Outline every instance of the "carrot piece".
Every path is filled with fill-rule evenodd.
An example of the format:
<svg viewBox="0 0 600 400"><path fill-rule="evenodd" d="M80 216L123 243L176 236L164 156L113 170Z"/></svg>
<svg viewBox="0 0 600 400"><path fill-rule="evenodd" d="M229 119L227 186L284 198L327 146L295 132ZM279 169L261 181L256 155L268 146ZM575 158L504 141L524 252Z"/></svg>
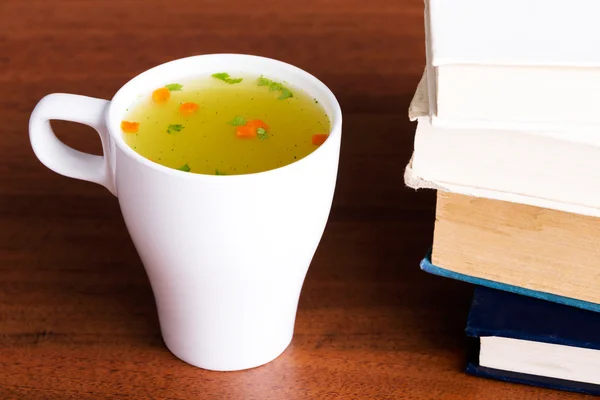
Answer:
<svg viewBox="0 0 600 400"><path fill-rule="evenodd" d="M264 122L262 120L254 119L256 120L251 120L247 121L246 126L249 126L255 128L255 129L262 128L268 131L269 130L269 126Z"/></svg>
<svg viewBox="0 0 600 400"><path fill-rule="evenodd" d="M329 135L327 134L316 134L312 135L312 144L315 145L321 145L325 142Z"/></svg>
<svg viewBox="0 0 600 400"><path fill-rule="evenodd" d="M164 87L162 88L156 89L152 94L152 98L155 103L164 103L168 101L170 97L170 90Z"/></svg>
<svg viewBox="0 0 600 400"><path fill-rule="evenodd" d="M251 126L245 125L236 127L236 136L240 138L253 138L257 136L257 128Z"/></svg>
<svg viewBox="0 0 600 400"><path fill-rule="evenodd" d="M187 116L188 116L196 112L199 108L199 107L196 103L190 102L185 102L180 105L180 106L179 110L182 115Z"/></svg>
<svg viewBox="0 0 600 400"><path fill-rule="evenodd" d="M137 133L139 129L139 123L137 122L122 121L121 124L121 129L126 133Z"/></svg>

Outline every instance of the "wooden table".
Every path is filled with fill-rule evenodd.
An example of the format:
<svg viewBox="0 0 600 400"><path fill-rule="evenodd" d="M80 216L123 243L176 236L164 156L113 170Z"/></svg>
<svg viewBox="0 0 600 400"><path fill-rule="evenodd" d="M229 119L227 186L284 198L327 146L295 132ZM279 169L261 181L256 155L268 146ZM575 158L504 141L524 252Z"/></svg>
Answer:
<svg viewBox="0 0 600 400"><path fill-rule="evenodd" d="M431 242L434 215L434 192L405 189L402 171L411 154L415 126L407 120L407 108L424 65L423 0L286 0L186 1L0 0L0 399L90 399L115 398L186 399L575 399L583 396L490 381L464 375L465 341L463 330L473 287L420 272L418 264ZM152 294L143 267L129 238L115 198L100 186L59 176L42 166L32 153L28 138L28 117L36 102L48 92L69 92L109 99L124 82L147 68L179 57L214 52L252 53L280 59L305 69L322 79L337 94L344 112L344 132L338 184L330 221L303 288L293 343L285 353L268 365L244 372L218 373L194 368L175 358L162 343ZM66 143L84 151L100 152L99 138L90 128L70 123L54 123L57 133Z"/></svg>

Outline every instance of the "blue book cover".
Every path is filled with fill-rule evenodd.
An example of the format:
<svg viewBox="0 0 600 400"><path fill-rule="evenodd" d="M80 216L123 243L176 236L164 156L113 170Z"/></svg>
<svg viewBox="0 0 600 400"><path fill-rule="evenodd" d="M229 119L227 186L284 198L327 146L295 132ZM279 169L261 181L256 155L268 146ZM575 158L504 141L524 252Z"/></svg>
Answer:
<svg viewBox="0 0 600 400"><path fill-rule="evenodd" d="M512 285L459 273L445 269L441 266L433 265L431 261L431 249L419 265L422 270L431 274L466 282L477 285L491 288L509 292L557 303L592 311L596 312L600 312L600 304L590 302L544 292L533 290Z"/></svg>
<svg viewBox="0 0 600 400"><path fill-rule="evenodd" d="M481 286L476 286L465 332L470 338L479 338L485 336L501 337L600 350L600 315L594 312L572 307L566 305ZM501 370L479 365L478 350L474 350L466 369L467 373L478 376L504 381L590 394L600 395L600 385Z"/></svg>

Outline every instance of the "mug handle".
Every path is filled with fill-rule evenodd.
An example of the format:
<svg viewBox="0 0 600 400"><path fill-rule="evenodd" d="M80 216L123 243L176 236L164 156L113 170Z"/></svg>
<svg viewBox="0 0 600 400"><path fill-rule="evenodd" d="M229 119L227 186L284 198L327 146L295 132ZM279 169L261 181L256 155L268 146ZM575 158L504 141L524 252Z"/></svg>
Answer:
<svg viewBox="0 0 600 400"><path fill-rule="evenodd" d="M114 182L114 177L109 164L110 141L105 116L110 101L78 95L57 93L48 95L40 100L31 114L29 125L30 140L34 153L44 165L55 172L65 176L97 183L104 186L116 196L116 188ZM103 156L99 156L81 152L66 145L57 138L52 129L50 123L52 119L82 123L95 129L98 133L102 142Z"/></svg>

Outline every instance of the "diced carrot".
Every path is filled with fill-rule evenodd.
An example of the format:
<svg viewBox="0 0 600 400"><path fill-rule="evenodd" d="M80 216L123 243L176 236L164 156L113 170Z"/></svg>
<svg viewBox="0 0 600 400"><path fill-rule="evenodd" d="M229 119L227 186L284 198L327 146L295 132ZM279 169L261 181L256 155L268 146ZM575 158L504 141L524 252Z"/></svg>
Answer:
<svg viewBox="0 0 600 400"><path fill-rule="evenodd" d="M185 102L180 105L180 106L179 110L182 115L187 116L188 116L196 112L199 108L199 107L196 103L190 102Z"/></svg>
<svg viewBox="0 0 600 400"><path fill-rule="evenodd" d="M250 126L246 125L236 127L236 136L240 138L253 138L257 136L257 128Z"/></svg>
<svg viewBox="0 0 600 400"><path fill-rule="evenodd" d="M316 134L312 135L312 144L315 145L321 145L325 142L329 135L327 134Z"/></svg>
<svg viewBox="0 0 600 400"><path fill-rule="evenodd" d="M122 121L121 124L121 129L126 133L137 133L139 128L139 123L137 122Z"/></svg>
<svg viewBox="0 0 600 400"><path fill-rule="evenodd" d="M156 89L152 94L152 98L155 103L164 103L168 101L170 97L170 90L164 87L162 88Z"/></svg>
<svg viewBox="0 0 600 400"><path fill-rule="evenodd" d="M262 128L268 131L269 130L269 126L264 122L262 120L254 119L256 120L251 120L247 121L246 126L249 126L255 128L255 129Z"/></svg>

